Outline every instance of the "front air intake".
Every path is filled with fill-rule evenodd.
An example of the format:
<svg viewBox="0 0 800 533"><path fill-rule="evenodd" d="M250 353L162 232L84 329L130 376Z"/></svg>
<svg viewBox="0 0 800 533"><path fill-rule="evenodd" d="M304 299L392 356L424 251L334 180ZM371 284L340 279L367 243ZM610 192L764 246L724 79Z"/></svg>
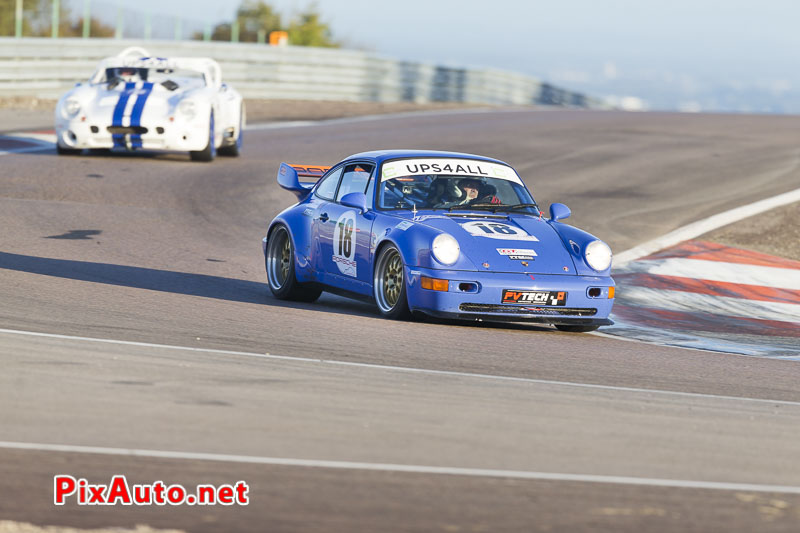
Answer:
<svg viewBox="0 0 800 533"><path fill-rule="evenodd" d="M594 316L597 312L597 308L575 308L553 307L520 306L512 305L488 304L474 303L463 303L459 306L459 310L463 312L517 315L559 316Z"/></svg>
<svg viewBox="0 0 800 533"><path fill-rule="evenodd" d="M126 126L128 127L120 126L108 126L106 130L112 134L144 134L148 132L148 128L141 126Z"/></svg>

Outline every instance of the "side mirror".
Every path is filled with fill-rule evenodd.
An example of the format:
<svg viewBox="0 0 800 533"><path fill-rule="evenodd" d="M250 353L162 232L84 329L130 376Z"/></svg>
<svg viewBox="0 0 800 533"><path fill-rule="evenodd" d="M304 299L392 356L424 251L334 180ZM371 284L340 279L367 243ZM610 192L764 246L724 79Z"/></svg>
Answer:
<svg viewBox="0 0 800 533"><path fill-rule="evenodd" d="M556 221L568 218L571 214L570 209L565 205L561 203L552 203L549 208L551 221Z"/></svg>
<svg viewBox="0 0 800 533"><path fill-rule="evenodd" d="M347 194L342 197L340 201L341 205L358 209L361 213L365 213L367 210L367 196L363 193L357 192L353 192Z"/></svg>

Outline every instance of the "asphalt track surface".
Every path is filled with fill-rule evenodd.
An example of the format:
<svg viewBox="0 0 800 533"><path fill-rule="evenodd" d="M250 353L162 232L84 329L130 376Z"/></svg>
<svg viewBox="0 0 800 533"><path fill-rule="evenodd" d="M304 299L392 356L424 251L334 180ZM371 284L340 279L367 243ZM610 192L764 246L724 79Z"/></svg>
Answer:
<svg viewBox="0 0 800 533"><path fill-rule="evenodd" d="M268 220L294 200L274 179L279 162L329 164L366 149L414 147L482 153L515 165L542 206L559 200L572 208L572 223L590 231L621 251L706 216L797 188L800 161L795 118L783 117L565 111L472 112L335 122L306 127L247 131L243 157L200 164L180 155L55 156L54 151L2 156L0 175L0 328L63 335L49 338L0 331L0 441L293 459L291 464L29 450L0 447L0 518L45 525L170 527L194 531L795 531L800 523L800 464L796 459L800 428L800 367L796 363L656 346L597 336L561 333L547 327L413 323L382 320L372 306L327 295L312 305L273 300L266 286L260 244ZM125 474L131 483L249 483L251 503L246 507L111 507L53 506L52 475L69 474L103 484L114 474ZM413 466L410 472L391 468L331 468L302 464L306 460ZM69 336L139 342L143 345L95 342ZM742 484L780 486L774 491L747 490ZM719 482L718 488L699 488L695 482ZM429 467L471 470L433 473Z"/></svg>

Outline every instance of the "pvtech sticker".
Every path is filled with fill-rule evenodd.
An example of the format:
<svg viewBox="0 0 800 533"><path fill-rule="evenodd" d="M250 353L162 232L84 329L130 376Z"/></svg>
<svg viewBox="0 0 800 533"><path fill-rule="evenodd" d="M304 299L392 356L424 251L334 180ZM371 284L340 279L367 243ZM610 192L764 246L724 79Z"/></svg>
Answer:
<svg viewBox="0 0 800 533"><path fill-rule="evenodd" d="M501 255L505 256L512 260L533 260L537 255L534 249L529 249L505 248L496 248L497 252Z"/></svg>
<svg viewBox="0 0 800 533"><path fill-rule="evenodd" d="M566 291L521 291L505 289L502 296L502 304L532 304L558 306L564 306L566 303Z"/></svg>

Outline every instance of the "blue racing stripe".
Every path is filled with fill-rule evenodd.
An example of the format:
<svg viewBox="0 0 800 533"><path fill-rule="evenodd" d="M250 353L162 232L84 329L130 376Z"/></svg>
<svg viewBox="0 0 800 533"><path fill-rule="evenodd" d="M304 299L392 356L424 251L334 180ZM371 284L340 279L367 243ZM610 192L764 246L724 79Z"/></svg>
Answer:
<svg viewBox="0 0 800 533"><path fill-rule="evenodd" d="M118 101L114 109L112 120L112 126L122 126L122 121L127 103L135 88L136 84L135 82L126 82L125 87L121 93ZM114 147L125 147L125 134L112 134L112 136Z"/></svg>
<svg viewBox="0 0 800 533"><path fill-rule="evenodd" d="M141 118L145 104L149 96L153 89L154 84L151 82L145 82L142 89L138 94L137 99L134 105L131 116L130 127L141 126ZM141 134L131 134L131 146L134 148L142 148L142 143Z"/></svg>

